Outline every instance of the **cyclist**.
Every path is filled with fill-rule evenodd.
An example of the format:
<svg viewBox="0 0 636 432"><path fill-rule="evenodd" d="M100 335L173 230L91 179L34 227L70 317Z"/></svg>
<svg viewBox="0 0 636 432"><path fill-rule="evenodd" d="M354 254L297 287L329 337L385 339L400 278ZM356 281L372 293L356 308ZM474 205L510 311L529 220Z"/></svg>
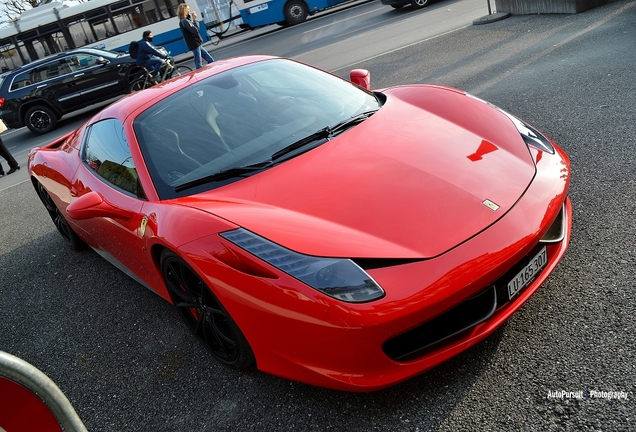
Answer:
<svg viewBox="0 0 636 432"><path fill-rule="evenodd" d="M138 43L138 51L136 60L136 64L141 67L144 67L150 70L151 78L155 81L159 81L159 72L168 56L165 50L155 47L152 43L153 35L150 30L143 31L143 38Z"/></svg>

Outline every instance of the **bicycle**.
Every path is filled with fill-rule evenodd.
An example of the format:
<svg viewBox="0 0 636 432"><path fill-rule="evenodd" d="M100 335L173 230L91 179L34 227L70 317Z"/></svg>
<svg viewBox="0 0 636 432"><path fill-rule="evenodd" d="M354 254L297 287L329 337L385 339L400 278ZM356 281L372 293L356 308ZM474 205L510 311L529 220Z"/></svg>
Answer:
<svg viewBox="0 0 636 432"><path fill-rule="evenodd" d="M162 67L158 79L154 78L151 74L149 70L144 67L140 67L141 71L140 75L133 79L130 85L129 89L131 93L148 88L173 77L182 75L193 70L191 67L184 65L175 65L173 57L168 57L165 63Z"/></svg>

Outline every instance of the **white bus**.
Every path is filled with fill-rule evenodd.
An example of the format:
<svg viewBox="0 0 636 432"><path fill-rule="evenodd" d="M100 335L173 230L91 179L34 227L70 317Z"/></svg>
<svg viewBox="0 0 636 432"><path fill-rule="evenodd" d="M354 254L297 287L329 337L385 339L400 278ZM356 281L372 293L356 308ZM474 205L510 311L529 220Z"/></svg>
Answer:
<svg viewBox="0 0 636 432"><path fill-rule="evenodd" d="M19 18L0 30L0 66L5 70L14 68L52 53L80 47L91 47L115 51L127 51L131 40L141 40L143 31L151 30L154 36L153 44L167 49L172 56L188 51L179 28L177 13L177 6L184 0L92 0L85 3L69 6L54 2L26 11ZM188 6L200 15L198 3L208 4L210 0L193 0ZM202 19L200 31L204 41L210 40Z"/></svg>

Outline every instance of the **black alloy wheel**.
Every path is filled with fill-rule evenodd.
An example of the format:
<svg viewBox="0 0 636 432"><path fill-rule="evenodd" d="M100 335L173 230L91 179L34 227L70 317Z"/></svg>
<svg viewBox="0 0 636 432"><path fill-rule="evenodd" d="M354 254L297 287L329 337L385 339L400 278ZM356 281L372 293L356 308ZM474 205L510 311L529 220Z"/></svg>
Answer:
<svg viewBox="0 0 636 432"><path fill-rule="evenodd" d="M86 245L73 230L62 215L50 196L41 184L38 181L35 186L39 197L44 205L59 233L69 246L74 250L80 250L84 249Z"/></svg>
<svg viewBox="0 0 636 432"><path fill-rule="evenodd" d="M291 0L287 2L284 8L284 16L285 20L290 26L302 23L306 20L308 13L307 7L303 0Z"/></svg>
<svg viewBox="0 0 636 432"><path fill-rule="evenodd" d="M25 124L31 132L38 134L44 134L54 130L57 124L57 116L50 107L42 105L37 105L28 109L25 116Z"/></svg>
<svg viewBox="0 0 636 432"><path fill-rule="evenodd" d="M219 362L237 368L247 368L255 363L254 355L247 341L236 324L217 298L199 276L180 257L168 250L164 250L161 255L161 265L163 277L173 303L192 332L206 347Z"/></svg>

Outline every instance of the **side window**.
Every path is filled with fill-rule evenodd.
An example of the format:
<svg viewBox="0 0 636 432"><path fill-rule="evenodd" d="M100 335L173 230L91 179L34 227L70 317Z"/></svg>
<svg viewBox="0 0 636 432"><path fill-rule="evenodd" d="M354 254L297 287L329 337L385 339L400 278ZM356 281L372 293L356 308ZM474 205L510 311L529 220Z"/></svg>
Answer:
<svg viewBox="0 0 636 432"><path fill-rule="evenodd" d="M49 79L55 78L69 73L72 71L71 70L67 63L67 59L64 58L48 65L47 68L47 75Z"/></svg>
<svg viewBox="0 0 636 432"><path fill-rule="evenodd" d="M80 71L87 68L97 65L97 57L89 54L81 53L83 54L77 54L72 56L68 58L68 63L71 68L73 72Z"/></svg>
<svg viewBox="0 0 636 432"><path fill-rule="evenodd" d="M122 124L117 119L108 119L91 125L83 150L83 160L95 173L109 183L139 198L145 198L131 155Z"/></svg>
<svg viewBox="0 0 636 432"><path fill-rule="evenodd" d="M11 85L11 90L15 90L33 84L31 77L30 72L23 72L15 77Z"/></svg>

